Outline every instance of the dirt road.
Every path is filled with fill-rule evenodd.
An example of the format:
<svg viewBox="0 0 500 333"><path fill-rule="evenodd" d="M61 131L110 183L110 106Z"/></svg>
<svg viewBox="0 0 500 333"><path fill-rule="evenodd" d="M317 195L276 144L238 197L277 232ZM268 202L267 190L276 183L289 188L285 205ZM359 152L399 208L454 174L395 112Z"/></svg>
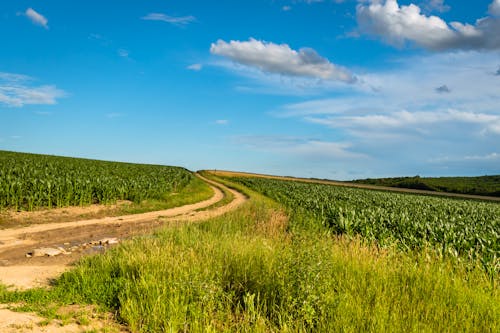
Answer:
<svg viewBox="0 0 500 333"><path fill-rule="evenodd" d="M199 176L212 186L214 194L210 199L197 203L160 211L138 214L70 222L64 222L41 224L20 228L5 229L0 231L0 282L13 288L23 289L46 285L54 278L58 276L80 257L104 251L108 244L136 235L148 233L159 227L171 224L199 221L221 215L236 208L247 199L244 195L223 185ZM40 248L61 249L63 253L56 256L27 257L28 253ZM218 188L223 188L233 194L234 198L230 203L216 208L209 208L224 198L224 193Z"/></svg>

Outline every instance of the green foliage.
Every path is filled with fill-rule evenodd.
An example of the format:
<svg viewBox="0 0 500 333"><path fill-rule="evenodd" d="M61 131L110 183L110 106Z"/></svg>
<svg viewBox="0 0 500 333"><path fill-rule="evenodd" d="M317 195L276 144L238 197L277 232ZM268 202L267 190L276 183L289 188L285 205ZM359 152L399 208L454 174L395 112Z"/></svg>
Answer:
<svg viewBox="0 0 500 333"><path fill-rule="evenodd" d="M500 175L496 175L492 176L468 177L442 177L436 178L418 177L420 176L410 177L383 178L373 179L363 179L352 181L355 183L368 184L382 186L394 187L444 192L500 197Z"/></svg>
<svg viewBox="0 0 500 333"><path fill-rule="evenodd" d="M245 178L233 179L285 205L294 218L295 223L307 229L325 229L335 234L358 235L370 242L376 241L381 246L396 244L402 250L417 250L427 247L435 249L440 255L464 259L474 262L478 260L491 272L498 272L500 261L500 204L491 203L385 192L365 190L327 185L259 178Z"/></svg>
<svg viewBox="0 0 500 333"><path fill-rule="evenodd" d="M185 169L177 167L110 162L82 159L0 151L0 208L11 208L17 210L32 210L43 207L62 207L74 205L87 205L95 203L111 204L117 200L129 200L135 202L139 202L146 199L163 199L172 192L180 191L192 181L193 175Z"/></svg>

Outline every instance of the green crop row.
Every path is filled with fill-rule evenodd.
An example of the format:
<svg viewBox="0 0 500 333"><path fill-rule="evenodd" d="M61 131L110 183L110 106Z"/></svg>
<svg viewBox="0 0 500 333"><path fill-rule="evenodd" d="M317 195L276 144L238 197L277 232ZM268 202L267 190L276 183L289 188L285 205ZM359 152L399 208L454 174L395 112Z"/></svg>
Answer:
<svg viewBox="0 0 500 333"><path fill-rule="evenodd" d="M60 207L101 203L107 204L122 200L137 202L147 199L161 199L170 193L179 191L189 183L193 176L188 170L177 167L110 162L82 159L0 151L0 208L6 208L18 210L31 210L43 207Z"/></svg>
<svg viewBox="0 0 500 333"><path fill-rule="evenodd" d="M479 260L491 272L498 272L500 264L500 204L493 203L376 191L317 184L258 178L232 178L232 179L285 205L298 223L308 228L323 228L336 234L358 235L371 242L375 242L381 246L396 245L404 250L415 250L429 248L436 250L442 255L475 261Z"/></svg>

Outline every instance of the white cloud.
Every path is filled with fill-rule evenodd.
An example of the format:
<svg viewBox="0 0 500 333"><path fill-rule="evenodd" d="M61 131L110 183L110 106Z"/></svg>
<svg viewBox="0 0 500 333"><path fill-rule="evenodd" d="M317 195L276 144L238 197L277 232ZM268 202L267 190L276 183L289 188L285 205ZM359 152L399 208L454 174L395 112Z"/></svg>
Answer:
<svg viewBox="0 0 500 333"><path fill-rule="evenodd" d="M351 86L352 90L337 94L327 99L315 99L287 105L273 112L274 116L295 118L319 126L318 133L328 134L350 144L348 151L370 156L370 163L348 163L349 170L372 176L422 174L424 169L430 175L457 174L490 174L500 172L499 160L464 160L465 156L488 156L493 152L498 152L498 143L500 139L500 80L492 72L492 68L498 68L498 54L491 52L463 52L435 53L410 57L393 61L394 68L369 72L358 76L360 84ZM436 87L443 86L443 82L450 82L452 93L436 94ZM445 161L443 155L453 160Z"/></svg>
<svg viewBox="0 0 500 333"><path fill-rule="evenodd" d="M449 6L444 3L446 1L444 0L428 0L424 3L423 8L425 8L428 12L432 11L445 12L449 10L450 8L450 6Z"/></svg>
<svg viewBox="0 0 500 333"><path fill-rule="evenodd" d="M28 8L25 12L25 14L34 24L39 25L47 29L48 29L48 21L44 16L37 12L33 9L32 8Z"/></svg>
<svg viewBox="0 0 500 333"><path fill-rule="evenodd" d="M468 160L487 160L485 161L494 160L500 160L500 153L494 153L496 152L485 155L479 155L467 156L463 159Z"/></svg>
<svg viewBox="0 0 500 333"><path fill-rule="evenodd" d="M489 13L494 16L500 16L500 0L494 0L489 6Z"/></svg>
<svg viewBox="0 0 500 333"><path fill-rule="evenodd" d="M436 16L427 16L421 13L421 8L413 4L407 6L398 4L397 0L371 0L369 5L357 4L357 21L362 32L379 36L389 43L401 46L406 42L412 42L420 46L433 50L461 49L466 50L476 49L481 50L495 50L500 49L500 18L490 16L478 19L474 25L455 22L448 23ZM490 12L496 12L498 0L494 1L490 7Z"/></svg>
<svg viewBox="0 0 500 333"><path fill-rule="evenodd" d="M20 74L16 74L10 73L0 72L0 81L5 81L13 83L16 82L28 81L32 80L32 78L26 75Z"/></svg>
<svg viewBox="0 0 500 333"><path fill-rule="evenodd" d="M187 69L194 71L200 71L203 67L203 65L199 63L194 63L196 64L192 64L188 66L187 65Z"/></svg>
<svg viewBox="0 0 500 333"><path fill-rule="evenodd" d="M129 51L125 49L118 49L118 51L117 52L119 56L124 58L128 58L129 55Z"/></svg>
<svg viewBox="0 0 500 333"><path fill-rule="evenodd" d="M348 83L352 83L356 81L355 76L345 68L336 65L332 63L327 59L320 56L315 50L308 48L303 48L298 51L292 49L286 44L277 44L256 40L251 38L247 41L230 41L229 43L221 40L211 44L210 50L212 54L223 56L239 64L259 69L260 71L288 76L307 77L328 80L334 80Z"/></svg>
<svg viewBox="0 0 500 333"><path fill-rule="evenodd" d="M234 142L238 144L243 145L250 149L254 150L280 154L285 155L317 160L340 160L363 159L369 157L364 154L351 151L352 144L348 142L337 142L299 137L268 135L252 135L250 136L239 136L233 138Z"/></svg>
<svg viewBox="0 0 500 333"><path fill-rule="evenodd" d="M315 117L306 117L306 119L312 122L326 125L335 128L345 128L353 131L353 133L362 133L366 134L367 131L384 132L391 131L401 134L418 135L430 137L441 133L435 132L444 126L448 126L458 127L462 124L468 126L478 125L478 134L487 132L496 134L500 134L500 115L470 112L454 110L419 112L410 112L404 110L387 114L372 114L357 116Z"/></svg>
<svg viewBox="0 0 500 333"><path fill-rule="evenodd" d="M485 175L489 174L492 175L500 173L500 153L491 151L480 154L465 155L458 153L447 155L443 155L431 158L427 161L430 165L439 166L444 169L456 168L457 166L461 169L471 170L473 175Z"/></svg>
<svg viewBox="0 0 500 333"><path fill-rule="evenodd" d="M63 92L54 86L44 85L45 86L33 87L19 86L15 87L11 86L0 86L0 103L10 106L19 107L30 104L56 104L56 99L65 96Z"/></svg>
<svg viewBox="0 0 500 333"><path fill-rule="evenodd" d="M358 76L360 84L352 86L350 91L345 91L340 95L327 99L314 100L288 105L279 113L284 116L303 116L323 114L343 114L358 115L378 113L389 113L403 110L414 111L445 110L449 109L464 110L469 110L477 112L499 114L500 96L500 81L498 76L493 75L494 69L498 67L498 55L491 52L482 52L469 51L465 52L435 53L424 56L415 56L393 61L395 67L390 69L367 72ZM454 86L448 86L452 93L446 94L436 94L436 87L442 86L444 82L452 82Z"/></svg>
<svg viewBox="0 0 500 333"><path fill-rule="evenodd" d="M66 93L55 86L51 85L34 86L32 83L33 79L31 77L23 75L8 73L0 73L0 104L1 104L11 107L20 107L31 104L56 104L58 98L64 97Z"/></svg>
<svg viewBox="0 0 500 333"><path fill-rule="evenodd" d="M225 125L229 124L229 121L225 119L218 119L220 120L216 120L215 123L215 124L220 125Z"/></svg>
<svg viewBox="0 0 500 333"><path fill-rule="evenodd" d="M185 26L191 23L196 21L195 17L190 15L188 16L172 16L161 13L150 13L140 19L147 20L158 21L162 21L165 22L178 26Z"/></svg>
<svg viewBox="0 0 500 333"><path fill-rule="evenodd" d="M324 0L297 0L294 2L304 2L308 4L311 4L324 2ZM332 2L339 3L341 3L345 1L346 0L332 0Z"/></svg>
<svg viewBox="0 0 500 333"><path fill-rule="evenodd" d="M287 5L286 5L282 7L282 10L286 12L287 11L291 11L292 9L292 7Z"/></svg>
<svg viewBox="0 0 500 333"><path fill-rule="evenodd" d="M303 142L289 148L289 152L296 154L307 157L314 158L320 158L341 159L345 160L352 159L363 159L369 157L363 154L350 151L352 144L347 142L333 142L314 140L309 140L304 142Z"/></svg>
<svg viewBox="0 0 500 333"><path fill-rule="evenodd" d="M88 39L91 40L98 42L101 46L107 47L113 44L113 41L100 34L96 33L91 33L90 35L89 33Z"/></svg>
<svg viewBox="0 0 500 333"><path fill-rule="evenodd" d="M220 67L245 79L243 82L238 82L234 87L235 90L246 93L259 94L284 95L301 96L310 96L334 92L350 91L357 85L347 84L341 81L329 80L324 80L316 78L293 76L287 76L276 73L265 72L255 67L250 67L226 60L211 61L211 65Z"/></svg>

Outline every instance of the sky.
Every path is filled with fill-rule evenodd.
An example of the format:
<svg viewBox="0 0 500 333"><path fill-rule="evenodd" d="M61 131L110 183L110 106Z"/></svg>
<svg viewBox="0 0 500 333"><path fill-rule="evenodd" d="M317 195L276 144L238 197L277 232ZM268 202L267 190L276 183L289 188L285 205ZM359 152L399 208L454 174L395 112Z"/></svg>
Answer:
<svg viewBox="0 0 500 333"><path fill-rule="evenodd" d="M219 169L344 180L372 177L409 176L470 176L500 174L500 0L322 0L243 0L237 1L147 0L18 0L0 2L0 150L5 150L131 162L184 166L190 170Z"/></svg>

